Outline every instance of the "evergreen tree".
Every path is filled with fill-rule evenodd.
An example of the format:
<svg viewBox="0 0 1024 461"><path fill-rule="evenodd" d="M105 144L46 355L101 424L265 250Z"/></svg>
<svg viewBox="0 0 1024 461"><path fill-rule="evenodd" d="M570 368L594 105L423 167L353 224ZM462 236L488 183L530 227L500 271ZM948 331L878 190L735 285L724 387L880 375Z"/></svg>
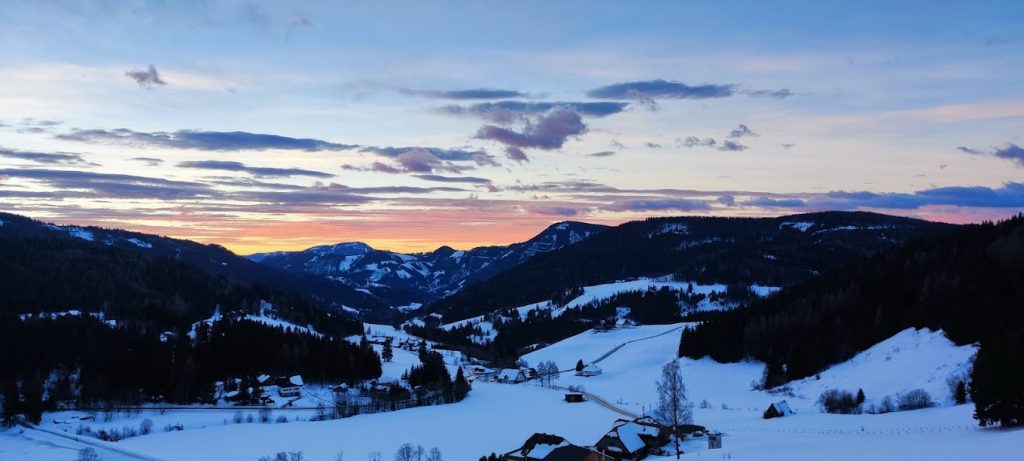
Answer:
<svg viewBox="0 0 1024 461"><path fill-rule="evenodd" d="M581 372L585 367L584 363L581 358L577 363L575 367L576 372Z"/></svg>
<svg viewBox="0 0 1024 461"><path fill-rule="evenodd" d="M464 375L462 367L459 367L453 384L454 388L455 400L460 401L464 399L468 394L471 388Z"/></svg>
<svg viewBox="0 0 1024 461"><path fill-rule="evenodd" d="M20 392L16 381L13 376L7 376L3 378L2 386L3 402L3 425L8 426L13 425L17 417L21 412L21 403Z"/></svg>
<svg viewBox="0 0 1024 461"><path fill-rule="evenodd" d="M392 362L394 354L390 339L384 343L382 354L382 359L386 362Z"/></svg>
<svg viewBox="0 0 1024 461"><path fill-rule="evenodd" d="M965 404L967 400L966 386L963 380L958 381L954 394L954 400L957 405Z"/></svg>
<svg viewBox="0 0 1024 461"><path fill-rule="evenodd" d="M866 397L863 391L863 389L858 389L858 391L856 395L855 401L858 406L862 405L865 403Z"/></svg>
<svg viewBox="0 0 1024 461"><path fill-rule="evenodd" d="M42 420L43 406L43 391L44 393L42 378L37 374L31 379L22 384L22 392L24 396L23 409L27 419L33 423L37 424Z"/></svg>

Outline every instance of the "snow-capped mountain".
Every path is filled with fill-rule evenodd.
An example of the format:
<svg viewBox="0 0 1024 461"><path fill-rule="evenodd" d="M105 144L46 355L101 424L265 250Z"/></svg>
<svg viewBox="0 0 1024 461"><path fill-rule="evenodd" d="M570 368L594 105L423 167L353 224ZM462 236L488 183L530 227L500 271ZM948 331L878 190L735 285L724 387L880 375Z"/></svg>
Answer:
<svg viewBox="0 0 1024 461"><path fill-rule="evenodd" d="M604 226L575 222L562 222L552 225L528 241L505 246L486 246L463 251L444 246L428 253L406 254L374 249L362 242L349 242L313 247L302 251L265 253L250 255L249 259L265 265L289 271L315 274L343 282L349 286L375 295L394 306L409 310L417 308L423 304L457 292L465 287L516 266L536 255L548 252L580 242L603 230Z"/></svg>

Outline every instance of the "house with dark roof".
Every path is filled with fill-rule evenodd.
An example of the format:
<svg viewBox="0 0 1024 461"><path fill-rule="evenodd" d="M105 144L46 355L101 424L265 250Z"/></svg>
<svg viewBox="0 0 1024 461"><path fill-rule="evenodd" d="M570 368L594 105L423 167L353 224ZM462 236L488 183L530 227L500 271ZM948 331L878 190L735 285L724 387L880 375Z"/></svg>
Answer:
<svg viewBox="0 0 1024 461"><path fill-rule="evenodd" d="M613 428L600 439L595 446L598 451L609 455L618 460L637 460L644 459L654 450L658 449L668 443L670 431L664 426L658 423L652 417L642 417L634 420L627 420L621 419L617 420Z"/></svg>
<svg viewBox="0 0 1024 461"><path fill-rule="evenodd" d="M504 454L500 459L510 461L601 461L608 458L591 448L574 445L558 435L536 433L526 440L523 446L511 452Z"/></svg>
<svg viewBox="0 0 1024 461"><path fill-rule="evenodd" d="M282 397L297 397L301 395L301 389L304 384L301 375L295 375L288 378L282 377L277 378L276 383L278 387L278 394Z"/></svg>

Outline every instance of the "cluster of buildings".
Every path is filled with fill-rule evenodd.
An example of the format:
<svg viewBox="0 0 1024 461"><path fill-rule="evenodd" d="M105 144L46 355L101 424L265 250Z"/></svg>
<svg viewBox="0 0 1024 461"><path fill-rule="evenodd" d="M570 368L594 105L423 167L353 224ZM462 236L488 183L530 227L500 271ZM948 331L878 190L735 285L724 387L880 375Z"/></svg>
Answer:
<svg viewBox="0 0 1024 461"><path fill-rule="evenodd" d="M642 460L653 454L665 454L664 447L671 442L672 430L650 417L646 416L631 420L621 418L615 422L612 428L593 445L589 446L575 445L557 435L538 433L528 438L522 446L502 455L500 459L507 461L627 461ZM685 424L676 431L676 437L704 437L705 427ZM708 434L709 448L721 448L720 433Z"/></svg>
<svg viewBox="0 0 1024 461"><path fill-rule="evenodd" d="M529 367L525 367L502 369L491 369L477 365L467 367L467 379L471 382L478 380L485 382L494 382L510 384L516 384L536 379L540 376L535 368ZM594 364L589 364L575 371L576 376L590 377L600 375L602 372L601 368Z"/></svg>
<svg viewBox="0 0 1024 461"><path fill-rule="evenodd" d="M296 398L301 397L301 393L304 382L301 375L285 376L272 376L265 373L256 378L255 386L225 392L221 395L225 402L231 402L239 404L267 404L272 403L271 395L272 387L276 387L277 393L281 398ZM238 382L239 387L244 383Z"/></svg>

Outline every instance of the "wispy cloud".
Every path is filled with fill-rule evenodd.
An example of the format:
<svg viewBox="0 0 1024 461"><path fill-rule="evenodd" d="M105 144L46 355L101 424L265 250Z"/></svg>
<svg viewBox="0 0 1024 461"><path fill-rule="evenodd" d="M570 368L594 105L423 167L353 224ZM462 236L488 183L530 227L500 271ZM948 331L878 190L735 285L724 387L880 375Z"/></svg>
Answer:
<svg viewBox="0 0 1024 461"><path fill-rule="evenodd" d="M757 137L760 135L754 132L745 124L740 124L734 129L730 131L728 137L732 138L749 137Z"/></svg>
<svg viewBox="0 0 1024 461"><path fill-rule="evenodd" d="M776 90L744 90L743 93L753 97L760 97L774 99L783 99L796 95L789 89L778 89Z"/></svg>
<svg viewBox="0 0 1024 461"><path fill-rule="evenodd" d="M509 146L505 148L506 157L512 160L522 162L528 162L529 158L523 150L518 147L513 146Z"/></svg>
<svg viewBox="0 0 1024 461"><path fill-rule="evenodd" d="M492 183L490 179L478 177L464 176L453 177L429 174L418 174L412 176L426 181L450 183L484 184Z"/></svg>
<svg viewBox="0 0 1024 461"><path fill-rule="evenodd" d="M144 164L147 166L159 166L163 164L164 160L159 158L151 157L135 157L127 159L129 160L139 162Z"/></svg>
<svg viewBox="0 0 1024 461"><path fill-rule="evenodd" d="M730 151L734 152L743 151L748 149L748 147L738 142L730 140L724 140L718 148L718 150L723 151Z"/></svg>
<svg viewBox="0 0 1024 461"><path fill-rule="evenodd" d="M405 88L398 88L400 93L412 96L418 96L433 99L472 100L502 99L528 97L529 95L520 91L504 89L484 88L453 90L424 90Z"/></svg>
<svg viewBox="0 0 1024 461"><path fill-rule="evenodd" d="M270 178L277 177L303 176L321 178L329 178L335 176L328 173L298 168L255 167L246 165L240 162L232 161L208 160L201 161L187 161L178 163L177 166L181 168L187 168L242 172L258 177Z"/></svg>
<svg viewBox="0 0 1024 461"><path fill-rule="evenodd" d="M956 147L958 150L972 155L983 156L989 156L1015 162L1019 166L1024 167L1024 148L1012 143L1007 143L1001 147L988 150L976 149L963 146Z"/></svg>
<svg viewBox="0 0 1024 461"><path fill-rule="evenodd" d="M194 182L169 180L165 179L122 174L112 174L71 170L31 169L0 169L0 176L5 176L36 181L61 190L61 195L83 197L173 199L208 197L219 195L206 184Z"/></svg>
<svg viewBox="0 0 1024 461"><path fill-rule="evenodd" d="M724 98L735 94L737 86L733 84L712 84L690 85L680 82L657 79L656 80L625 82L599 87L591 90L586 93L588 97L618 100L637 100L646 98L661 99L701 99Z"/></svg>
<svg viewBox="0 0 1024 461"><path fill-rule="evenodd" d="M16 159L34 162L42 164L65 165L94 165L84 159L82 154L66 152L46 152L30 151L11 149L0 147L0 157Z"/></svg>
<svg viewBox="0 0 1024 461"><path fill-rule="evenodd" d="M89 143L119 144L144 147L158 147L212 151L237 151L252 150L259 151L272 149L281 150L316 151L337 151L355 149L358 145L342 144L308 138L296 138L278 135L238 131L230 132L187 130L171 132L141 132L123 128L109 130L101 129L76 130L66 133L56 135L56 139Z"/></svg>
<svg viewBox="0 0 1024 461"><path fill-rule="evenodd" d="M527 123L521 132L492 125L485 125L478 130L476 137L480 139L493 140L511 147L526 148L536 148L546 150L558 149L562 147L569 137L577 136L586 132L588 128L583 122L579 114L569 108L560 107L538 118L535 122Z"/></svg>
<svg viewBox="0 0 1024 461"><path fill-rule="evenodd" d="M472 170L479 166L498 166L493 156L482 150L450 149L426 147L385 147L369 146L361 149L362 152L372 153L392 160L398 165L379 162L375 162L369 167L360 167L348 165L342 167L349 170L372 171L395 174L402 173L428 173L443 172L459 174L465 171Z"/></svg>
<svg viewBox="0 0 1024 461"><path fill-rule="evenodd" d="M535 102L513 101L499 101L474 104L468 106L456 105L442 106L435 111L446 115L479 117L490 122L504 124L520 121L522 117L547 113L556 108L569 108L582 116L597 117L604 117L622 112L628 107L628 103L610 101L592 102Z"/></svg>
<svg viewBox="0 0 1024 461"><path fill-rule="evenodd" d="M756 197L742 202L742 205L747 206L770 208L801 208L806 206L807 204L804 200L798 199L781 199L769 197Z"/></svg>
<svg viewBox="0 0 1024 461"><path fill-rule="evenodd" d="M677 198L665 198L661 199L638 199L620 200L601 206L601 209L608 211L627 212L672 211L707 211L711 209L710 203L704 200L700 200Z"/></svg>
<svg viewBox="0 0 1024 461"><path fill-rule="evenodd" d="M154 65L150 64L147 69L143 70L136 69L125 72L125 76L134 81L141 87L148 89L152 89L155 85L160 86L167 85L166 81L162 79L158 71Z"/></svg>

